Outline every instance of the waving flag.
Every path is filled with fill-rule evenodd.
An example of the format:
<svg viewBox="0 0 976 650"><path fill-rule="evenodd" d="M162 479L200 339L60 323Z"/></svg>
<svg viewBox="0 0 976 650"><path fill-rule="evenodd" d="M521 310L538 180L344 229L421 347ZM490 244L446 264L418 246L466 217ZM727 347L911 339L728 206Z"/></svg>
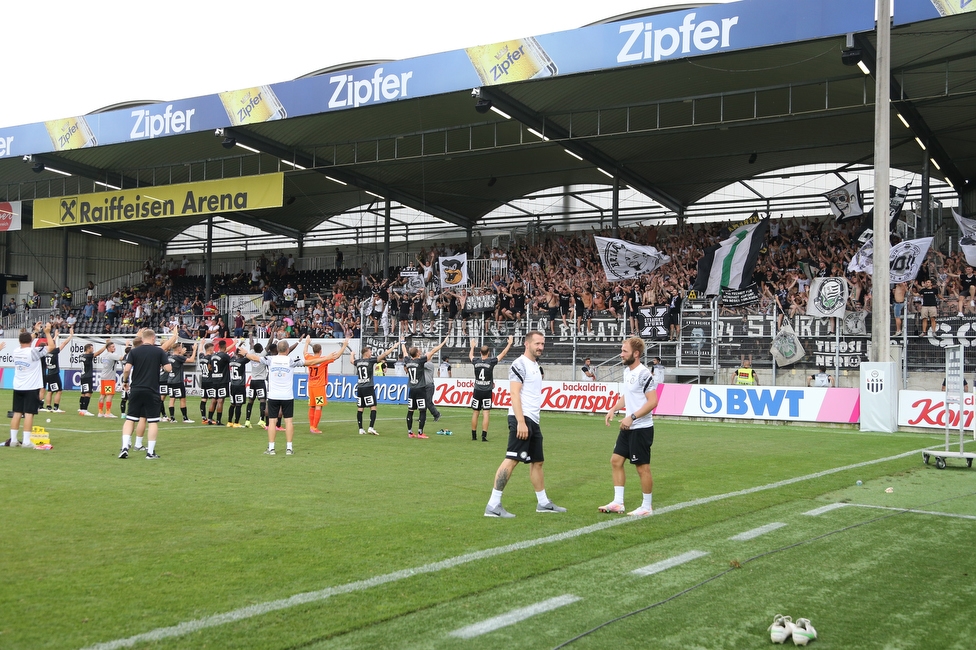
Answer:
<svg viewBox="0 0 976 650"><path fill-rule="evenodd" d="M889 256L890 274L890 283L895 284L914 280L923 264L933 238L929 237L903 241L891 247ZM865 243L849 263L848 270L852 272L863 272L873 274L873 239Z"/></svg>
<svg viewBox="0 0 976 650"><path fill-rule="evenodd" d="M860 203L859 180L855 180L840 187L828 192L823 195L829 201L831 210L838 222L843 222L854 218L863 214L863 210Z"/></svg>
<svg viewBox="0 0 976 650"><path fill-rule="evenodd" d="M662 253L652 246L644 246L621 240L594 236L594 238L607 279L612 282L627 279L636 278L649 273L671 261L671 257Z"/></svg>
<svg viewBox="0 0 976 650"><path fill-rule="evenodd" d="M727 239L718 244L707 249L698 264L698 274L694 290L706 295L718 295L722 288L741 289L750 284L760 251L764 245L770 219L764 218L757 222L736 228Z"/></svg>

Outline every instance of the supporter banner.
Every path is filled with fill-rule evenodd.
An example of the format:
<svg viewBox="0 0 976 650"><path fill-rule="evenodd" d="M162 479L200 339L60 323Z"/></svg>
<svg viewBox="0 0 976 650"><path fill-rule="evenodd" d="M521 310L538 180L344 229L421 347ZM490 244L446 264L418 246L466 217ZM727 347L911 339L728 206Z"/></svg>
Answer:
<svg viewBox="0 0 976 650"><path fill-rule="evenodd" d="M103 192L34 200L33 228L37 229L137 221L141 220L206 215L245 210L281 207L283 195L283 172L193 183L166 185L119 191Z"/></svg>
<svg viewBox="0 0 976 650"><path fill-rule="evenodd" d="M654 306L642 306L641 311L643 315L643 326L641 330L641 336L646 338L663 339L668 338L669 330L667 319L668 315L668 307L665 305L656 305Z"/></svg>
<svg viewBox="0 0 976 650"><path fill-rule="evenodd" d="M802 360L805 354L803 347L789 323L784 323L773 339L770 349L770 353L776 361L778 366L787 366Z"/></svg>
<svg viewBox="0 0 976 650"><path fill-rule="evenodd" d="M939 18L964 13L976 11L976 3L971 0L897 0L894 9L894 25L899 26L909 23Z"/></svg>
<svg viewBox="0 0 976 650"><path fill-rule="evenodd" d="M818 317L843 317L845 313L849 287L845 278L839 277L822 278L818 277L812 280L809 290L809 296L807 308L807 315Z"/></svg>
<svg viewBox="0 0 976 650"><path fill-rule="evenodd" d="M465 311L472 312L494 312L497 300L497 294L483 294L481 295L469 295L466 300L465 305Z"/></svg>
<svg viewBox="0 0 976 650"><path fill-rule="evenodd" d="M733 289L725 286L721 290L720 301L723 306L730 307L738 307L758 303L760 299L756 283L753 283L741 289Z"/></svg>
<svg viewBox="0 0 976 650"><path fill-rule="evenodd" d="M859 390L854 388L807 388L803 387L777 388L722 386L702 386L686 384L667 384L658 387L659 402L654 414L679 416L748 419L785 420L812 422L857 423L860 415L860 401Z"/></svg>
<svg viewBox="0 0 976 650"><path fill-rule="evenodd" d="M958 404L952 404L947 410L945 402L945 393L933 391L900 390L898 397L898 426L911 426L941 429L945 429L948 420L949 427L958 428L960 415ZM965 392L963 402L963 411L962 415L964 428L972 429L976 408L974 404L974 394Z"/></svg>
<svg viewBox="0 0 976 650"><path fill-rule="evenodd" d="M10 201L8 202L0 202L0 232L21 230L22 201Z"/></svg>
<svg viewBox="0 0 976 650"><path fill-rule="evenodd" d="M741 2L680 10L549 34L345 70L292 81L66 119L0 129L0 158L210 131L222 128L367 106L549 76L581 73L822 38L874 29L874 0L745 0Z"/></svg>
<svg viewBox="0 0 976 650"><path fill-rule="evenodd" d="M682 333L681 343L678 347L678 366L687 366L710 365L712 356L713 323L710 315L704 315L700 317L688 316L686 312L681 321Z"/></svg>

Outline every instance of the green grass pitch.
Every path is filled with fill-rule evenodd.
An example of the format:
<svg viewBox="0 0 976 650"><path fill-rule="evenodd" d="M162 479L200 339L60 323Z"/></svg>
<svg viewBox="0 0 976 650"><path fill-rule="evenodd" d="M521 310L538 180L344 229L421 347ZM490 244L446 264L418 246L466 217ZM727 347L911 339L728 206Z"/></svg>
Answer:
<svg viewBox="0 0 976 650"><path fill-rule="evenodd" d="M0 448L0 648L543 648L746 648L771 646L766 629L776 613L809 618L820 634L814 648L971 648L976 637L976 472L951 459L946 471L923 465L919 453L811 477L835 468L893 457L941 443L941 435L862 433L850 429L658 420L652 458L655 516L638 520L596 512L613 497L609 464L615 433L598 416L543 412L548 495L570 511L563 515L538 515L526 467L517 468L502 501L518 518L503 521L482 516L507 437L504 411L493 412L489 443L470 441L470 410L447 408L440 422L428 421L429 440L407 439L403 407L379 406L378 437L357 435L354 405L327 405L318 437L308 432L306 402L296 402L295 456L284 456L284 433L280 433L277 457L266 457L263 430L162 423L155 463L137 453L119 461L121 421L76 416L76 394L67 393L65 414L40 414L37 422L51 431L53 451ZM573 596L569 604L463 639L457 631L560 596ZM638 576L631 571L697 550L702 556L652 575ZM641 502L636 472L627 467L627 509ZM784 524L747 541L729 538L771 523ZM849 505L813 517L802 513L840 501ZM199 421L198 401L190 398L190 416ZM440 427L452 429L454 436L434 435Z"/></svg>

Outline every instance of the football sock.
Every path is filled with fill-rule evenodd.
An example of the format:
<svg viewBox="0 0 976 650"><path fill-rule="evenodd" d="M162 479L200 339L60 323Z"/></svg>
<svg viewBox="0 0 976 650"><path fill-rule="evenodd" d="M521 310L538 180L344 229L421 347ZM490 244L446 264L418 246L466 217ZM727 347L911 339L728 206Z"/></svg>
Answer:
<svg viewBox="0 0 976 650"><path fill-rule="evenodd" d="M216 420L219 425L223 414L222 410L218 410L217 412L216 410Z"/></svg>
<svg viewBox="0 0 976 650"><path fill-rule="evenodd" d="M10 432L10 439L12 442L16 442L19 429L11 429Z"/></svg>
<svg viewBox="0 0 976 650"><path fill-rule="evenodd" d="M544 505L549 502L549 498L547 496L545 489L535 492L539 505Z"/></svg>
<svg viewBox="0 0 976 650"><path fill-rule="evenodd" d="M30 431L29 431L25 428L22 435L22 444L26 446L26 445L30 444L31 440L30 439Z"/></svg>
<svg viewBox="0 0 976 650"><path fill-rule="evenodd" d="M647 494L643 494L643 500L642 507L649 509L653 508L652 507L652 492Z"/></svg>
<svg viewBox="0 0 976 650"><path fill-rule="evenodd" d="M136 440L135 445L137 447L142 447L143 445L143 437L141 436L136 436Z"/></svg>
<svg viewBox="0 0 976 650"><path fill-rule="evenodd" d="M419 425L419 429L421 433L425 426L427 414L427 409L420 409Z"/></svg>
<svg viewBox="0 0 976 650"><path fill-rule="evenodd" d="M293 443L291 442L286 442L286 449L289 450L293 450Z"/></svg>
<svg viewBox="0 0 976 650"><path fill-rule="evenodd" d="M375 423L376 419L376 411L375 409L371 409L370 413L369 424L370 427L373 427Z"/></svg>
<svg viewBox="0 0 976 650"><path fill-rule="evenodd" d="M273 451L275 448L275 443L273 442L269 442L268 445L268 449Z"/></svg>
<svg viewBox="0 0 976 650"><path fill-rule="evenodd" d="M413 411L409 410L406 417L406 422L408 430L408 431L412 431L413 427Z"/></svg>
<svg viewBox="0 0 976 650"><path fill-rule="evenodd" d="M169 408L169 415L170 419L175 419L175 409L172 405ZM183 409L184 420L185 418L186 420L185 413L185 409Z"/></svg>
<svg viewBox="0 0 976 650"><path fill-rule="evenodd" d="M147 450L150 455L154 453L156 442L155 440L150 440L148 443L148 450Z"/></svg>
<svg viewBox="0 0 976 650"><path fill-rule="evenodd" d="M487 506L492 507L497 506L501 504L502 495L502 491L496 489L492 489L491 496Z"/></svg>
<svg viewBox="0 0 976 650"><path fill-rule="evenodd" d="M614 486L614 502L623 505L624 503L624 498L625 486Z"/></svg>
<svg viewBox="0 0 976 650"><path fill-rule="evenodd" d="M482 430L482 437L483 439L487 439L487 432L486 430Z"/></svg>
<svg viewBox="0 0 976 650"><path fill-rule="evenodd" d="M122 448L127 449L130 447L131 443L131 435L122 435Z"/></svg>
<svg viewBox="0 0 976 650"><path fill-rule="evenodd" d="M202 419L206 419L207 414L206 411L206 407L205 400L200 401L200 414Z"/></svg>
<svg viewBox="0 0 976 650"><path fill-rule="evenodd" d="M212 421L214 420L215 412L213 409L209 411L209 414L208 419Z"/></svg>
<svg viewBox="0 0 976 650"><path fill-rule="evenodd" d="M181 407L181 413L184 421L188 419L187 408L185 407Z"/></svg>
<svg viewBox="0 0 976 650"><path fill-rule="evenodd" d="M362 429L363 427L363 413L360 409L360 411L357 411L357 418L358 428Z"/></svg>
<svg viewBox="0 0 976 650"><path fill-rule="evenodd" d="M316 428L315 421L315 409L310 407L308 411L308 416L310 428Z"/></svg>
<svg viewBox="0 0 976 650"><path fill-rule="evenodd" d="M253 401L252 401L247 404L246 413L246 420L250 420L253 408Z"/></svg>
<svg viewBox="0 0 976 650"><path fill-rule="evenodd" d="M477 431L476 429L472 429L471 431L472 437L473 440L477 440Z"/></svg>

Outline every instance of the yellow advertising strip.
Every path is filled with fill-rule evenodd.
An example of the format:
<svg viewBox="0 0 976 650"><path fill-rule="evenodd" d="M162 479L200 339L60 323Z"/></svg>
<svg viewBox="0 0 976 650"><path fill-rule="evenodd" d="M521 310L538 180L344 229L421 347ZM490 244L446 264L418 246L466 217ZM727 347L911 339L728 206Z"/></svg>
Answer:
<svg viewBox="0 0 976 650"><path fill-rule="evenodd" d="M210 215L247 210L281 207L283 202L283 172L235 178L77 195L35 200L33 206L33 229L81 226L122 224L151 219Z"/></svg>

